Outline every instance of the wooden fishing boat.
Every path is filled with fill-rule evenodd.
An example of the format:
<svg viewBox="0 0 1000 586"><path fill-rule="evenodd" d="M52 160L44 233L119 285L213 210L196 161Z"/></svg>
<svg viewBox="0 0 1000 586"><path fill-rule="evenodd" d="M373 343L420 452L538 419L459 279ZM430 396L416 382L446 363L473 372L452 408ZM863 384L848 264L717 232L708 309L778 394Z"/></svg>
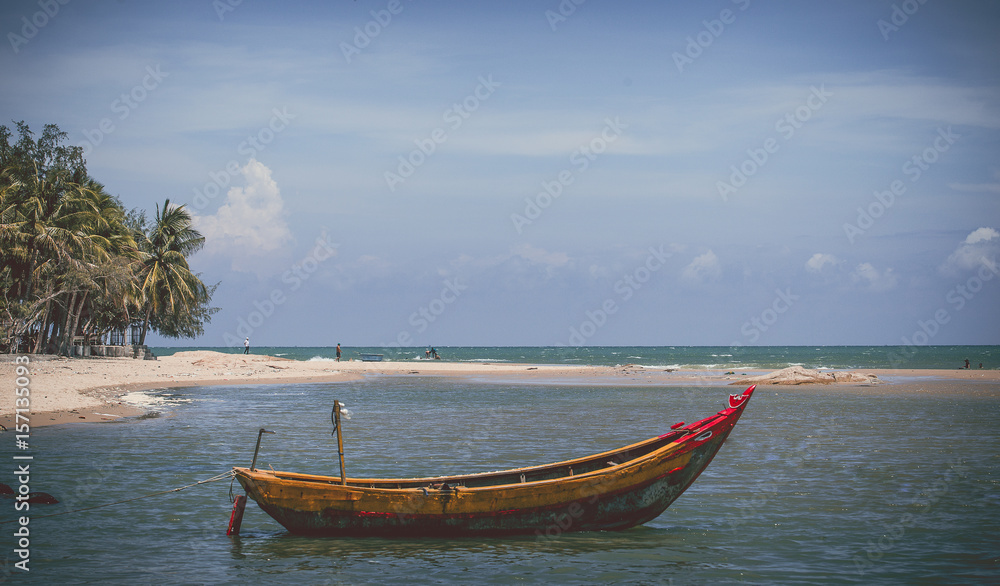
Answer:
<svg viewBox="0 0 1000 586"><path fill-rule="evenodd" d="M446 536L524 534L553 535L568 531L623 530L655 519L689 487L715 456L742 414L755 388L751 387L740 395L730 395L728 408L690 425L675 424L668 433L611 451L552 464L470 475L399 479L362 479L339 477L255 470L256 455L250 468L234 467L234 474L250 498L292 533L308 535L355 536Z"/></svg>

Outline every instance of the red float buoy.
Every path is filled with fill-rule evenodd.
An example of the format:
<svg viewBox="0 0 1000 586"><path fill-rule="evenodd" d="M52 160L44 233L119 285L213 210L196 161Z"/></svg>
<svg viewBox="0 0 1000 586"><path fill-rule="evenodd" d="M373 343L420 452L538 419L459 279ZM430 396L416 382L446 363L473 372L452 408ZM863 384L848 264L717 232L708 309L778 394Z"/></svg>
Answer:
<svg viewBox="0 0 1000 586"><path fill-rule="evenodd" d="M226 536L239 535L247 499L247 495L239 495L235 497L233 509L229 523L229 525Z"/></svg>

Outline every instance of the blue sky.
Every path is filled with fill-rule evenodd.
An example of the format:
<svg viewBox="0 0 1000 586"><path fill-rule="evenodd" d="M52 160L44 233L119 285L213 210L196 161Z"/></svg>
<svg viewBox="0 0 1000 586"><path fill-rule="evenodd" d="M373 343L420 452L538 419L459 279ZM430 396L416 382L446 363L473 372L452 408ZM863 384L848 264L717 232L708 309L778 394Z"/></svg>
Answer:
<svg viewBox="0 0 1000 586"><path fill-rule="evenodd" d="M707 3L574 1L442 2L387 0L324 3L200 2L16 2L0 7L3 122L56 123L86 150L89 171L129 206L150 210L165 199L188 205L208 243L191 261L207 283L221 282L213 303L221 308L201 339L179 343L213 346L240 344L248 333L255 345L569 345L1000 344L1000 36L1000 5L983 1L768 2L719 0Z"/></svg>

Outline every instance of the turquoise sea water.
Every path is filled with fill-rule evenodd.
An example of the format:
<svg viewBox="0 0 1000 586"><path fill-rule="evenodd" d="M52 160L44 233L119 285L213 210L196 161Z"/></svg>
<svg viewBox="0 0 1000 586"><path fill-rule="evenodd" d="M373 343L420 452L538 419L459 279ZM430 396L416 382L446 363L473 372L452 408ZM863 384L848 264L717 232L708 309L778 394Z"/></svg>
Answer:
<svg viewBox="0 0 1000 586"><path fill-rule="evenodd" d="M465 362L505 362L539 364L570 364L619 365L631 363L649 367L663 367L717 370L772 370L798 365L810 368L890 368L913 369L956 369L964 366L966 358L974 369L980 364L987 369L1000 369L1000 346L811 346L673 347L583 346L579 347L436 347L442 360ZM254 347L251 352L301 360L328 360L335 358L335 347ZM347 347L342 347L344 360L356 358L362 353L384 354L385 360L417 361L426 359L425 347L407 348ZM243 353L243 348L207 347L190 348L153 348L156 355L167 355L186 350L212 350L231 353Z"/></svg>
<svg viewBox="0 0 1000 586"><path fill-rule="evenodd" d="M663 515L646 525L621 532L464 539L361 539L307 538L290 535L253 503L248 504L241 537L224 536L231 508L228 482L216 482L156 496L121 502L199 481L250 462L259 427L277 432L264 437L258 467L338 475L335 443L328 418L335 398L347 404L354 416L344 426L347 473L358 476L416 476L484 471L567 459L623 445L661 433L680 420L690 422L718 411L736 388L715 386L601 386L475 381L452 377L372 376L361 381L273 386L212 386L146 391L158 404L154 416L114 422L56 426L32 429L29 450L16 449L14 431L0 433L0 458L8 463L0 481L18 487L14 456L30 455L30 489L59 497L59 505L32 505L30 512L30 573L14 569L18 512L10 498L0 504L0 579L18 583L181 584L202 583L393 584L514 583L545 584L799 584L998 583L1000 579L1000 392L997 384L968 383L961 394L900 394L891 387L761 388L708 470ZM42 516L115 502L120 504L48 518ZM618 349L629 363L640 349Z"/></svg>

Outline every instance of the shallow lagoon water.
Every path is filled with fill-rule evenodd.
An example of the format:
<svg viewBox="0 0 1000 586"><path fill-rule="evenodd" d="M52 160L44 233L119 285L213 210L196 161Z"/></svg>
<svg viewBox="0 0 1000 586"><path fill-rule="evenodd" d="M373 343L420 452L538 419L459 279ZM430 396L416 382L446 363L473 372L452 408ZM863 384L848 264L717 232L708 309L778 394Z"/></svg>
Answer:
<svg viewBox="0 0 1000 586"><path fill-rule="evenodd" d="M901 396L889 387L760 389L711 466L662 516L644 526L617 533L559 533L495 539L345 539L293 537L250 502L240 538L225 537L230 510L228 480L103 508L48 518L41 515L117 501L186 485L249 463L260 426L278 432L264 437L258 467L316 473L339 474L329 416L334 398L346 403L355 416L344 424L347 469L350 476L414 476L484 471L565 459L624 445L662 432L677 421L694 421L721 409L734 387L611 387L472 382L454 378L376 377L353 383L276 386L218 386L148 391L162 400L160 417L120 422L39 428L30 437L31 472L31 489L55 494L61 505L32 505L30 574L12 570L13 580L44 583L455 583L642 583L646 584L1000 582L1000 409L994 399L971 396ZM0 456L12 463L14 437L0 434ZM0 501L0 521L15 519L13 501ZM7 536L4 547L9 570L15 540ZM16 486L12 472L2 481Z"/></svg>

